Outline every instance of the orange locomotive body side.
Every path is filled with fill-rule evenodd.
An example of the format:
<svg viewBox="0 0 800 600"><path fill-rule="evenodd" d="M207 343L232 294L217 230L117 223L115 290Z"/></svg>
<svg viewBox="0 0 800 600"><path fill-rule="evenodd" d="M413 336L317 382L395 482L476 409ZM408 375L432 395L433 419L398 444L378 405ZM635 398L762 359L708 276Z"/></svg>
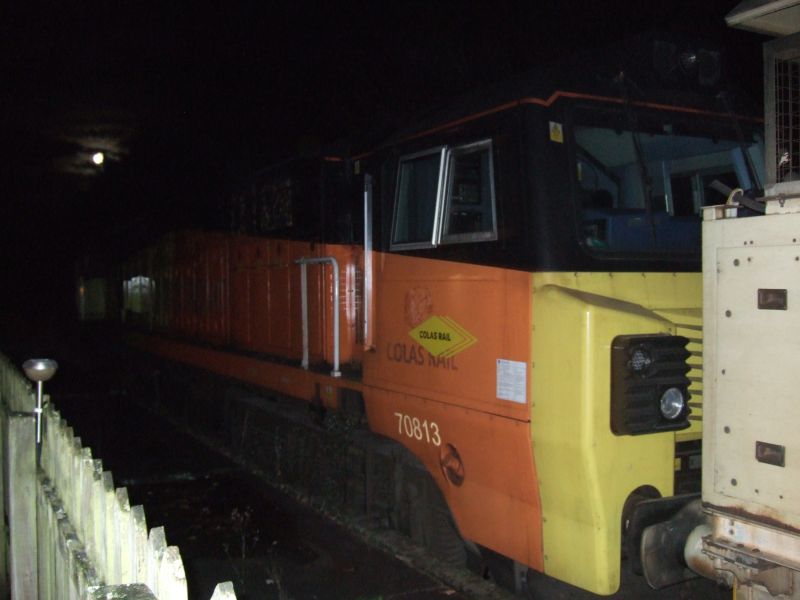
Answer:
<svg viewBox="0 0 800 600"><path fill-rule="evenodd" d="M335 408L338 402L337 388L361 389L360 382L334 378L318 370L306 371L300 368L302 341L299 267L294 261L304 257L335 256L340 264L340 354L342 363L354 363L363 354L357 334L358 312L355 283L362 253L359 247L322 245L305 242L191 231L164 238L153 252L169 259L169 265L155 272L142 263L143 254L129 265L130 273L147 274L154 279L158 294L164 295L163 320L155 329L168 337L134 333L129 337L133 344L156 354L307 401L320 398L326 407ZM309 350L311 364L331 362L333 355L333 312L335 308L331 269L309 268L308 280ZM290 361L295 364L279 364L271 359Z"/></svg>
<svg viewBox="0 0 800 600"><path fill-rule="evenodd" d="M157 329L189 339L287 359L299 360L302 354L300 269L294 262L301 258L333 256L340 265L340 359L342 363L359 363L362 353L358 329L360 314L357 284L363 250L359 247L190 231L165 238L156 250L157 254L171 256L171 265L157 274L137 261L130 266L131 273L150 273L159 287L167 288L164 322ZM331 269L314 267L308 270L308 317L310 363L333 362L333 321L334 301Z"/></svg>
<svg viewBox="0 0 800 600"><path fill-rule="evenodd" d="M363 350L359 323L362 299L357 288L364 250L350 245L324 245L274 239L194 233L177 243L172 313L174 340L135 334L132 343L157 354L303 400L321 400L326 407L336 408L341 388L362 392L370 430L402 443L423 462L439 486L463 536L532 567L543 568L541 510L531 443L530 405L528 401L531 337L530 274L504 269L378 253L374 254L375 281L374 348ZM304 371L299 364L302 351L299 257L333 256L339 263L340 352L342 364L362 365L362 378L335 378L318 370ZM333 272L327 265L308 268L309 344L311 363L331 363L333 352ZM515 399L497 397L501 365L514 364L519 371L510 382L518 387ZM260 358L190 343L196 340L217 342L219 330L229 331L231 347L265 356ZM230 322L218 314L221 306L228 306ZM279 365L266 357L298 362ZM448 478L448 467L461 473Z"/></svg>
<svg viewBox="0 0 800 600"><path fill-rule="evenodd" d="M234 309L232 313L236 335L233 341L236 348L299 360L302 354L300 283L299 267L295 263L297 259L332 255L338 258L342 272L340 276L340 294L344 296L340 304L341 342L341 362L352 362L360 350L356 346L356 322L354 285L346 285L345 276L355 270L355 263L360 257L359 251L348 246L333 246L294 241L235 236L232 242L234 257L232 272ZM311 362L331 362L333 353L332 315L334 308L330 271L318 268L308 269L308 314L309 352ZM245 325L236 321L241 318Z"/></svg>
<svg viewBox="0 0 800 600"><path fill-rule="evenodd" d="M530 365L531 279L528 273L496 268L386 254L376 255L376 282L375 349L364 356L364 399L371 429L405 444L425 464L442 490L463 536L535 568L543 569L540 504L532 448L528 397ZM520 386L513 399L499 398L498 382ZM518 373L510 379L500 371L512 364ZM447 475L455 467L457 475Z"/></svg>

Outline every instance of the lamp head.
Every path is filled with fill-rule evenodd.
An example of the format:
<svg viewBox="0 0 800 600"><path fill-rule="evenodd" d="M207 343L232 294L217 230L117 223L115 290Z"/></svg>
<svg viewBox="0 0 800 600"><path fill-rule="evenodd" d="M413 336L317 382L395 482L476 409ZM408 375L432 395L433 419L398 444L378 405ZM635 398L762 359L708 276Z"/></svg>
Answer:
<svg viewBox="0 0 800 600"><path fill-rule="evenodd" d="M23 369L26 375L31 381L38 382L42 382L47 381L53 377L57 371L58 365L56 361L51 359L29 359L23 363Z"/></svg>

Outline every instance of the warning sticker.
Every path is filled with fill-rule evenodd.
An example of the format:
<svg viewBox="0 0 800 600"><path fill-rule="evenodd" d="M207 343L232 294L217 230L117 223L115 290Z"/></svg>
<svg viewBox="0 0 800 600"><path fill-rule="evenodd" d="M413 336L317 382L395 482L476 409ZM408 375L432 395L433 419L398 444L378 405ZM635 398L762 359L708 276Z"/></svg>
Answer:
<svg viewBox="0 0 800 600"><path fill-rule="evenodd" d="M513 361L501 359L497 359L497 372L496 376L497 380L497 398L520 403L526 403L526 363L519 361Z"/></svg>
<svg viewBox="0 0 800 600"><path fill-rule="evenodd" d="M564 143L563 127L561 123L549 121L549 136L551 141L559 143Z"/></svg>
<svg viewBox="0 0 800 600"><path fill-rule="evenodd" d="M453 320L447 317L433 315L409 332L410 336L429 352L432 356L445 358L453 356L476 343L477 339L459 325Z"/></svg>

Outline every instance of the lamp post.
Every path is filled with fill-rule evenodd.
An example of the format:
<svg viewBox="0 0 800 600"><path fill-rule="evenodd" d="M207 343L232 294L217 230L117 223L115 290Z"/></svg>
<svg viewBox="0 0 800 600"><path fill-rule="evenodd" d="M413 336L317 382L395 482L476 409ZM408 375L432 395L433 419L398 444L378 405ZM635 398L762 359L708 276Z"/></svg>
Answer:
<svg viewBox="0 0 800 600"><path fill-rule="evenodd" d="M41 442L41 430L43 391L43 383L49 380L55 375L58 365L56 361L51 359L29 359L23 363L23 369L27 377L32 381L37 382L37 402L34 411L36 414L36 438L37 450Z"/></svg>

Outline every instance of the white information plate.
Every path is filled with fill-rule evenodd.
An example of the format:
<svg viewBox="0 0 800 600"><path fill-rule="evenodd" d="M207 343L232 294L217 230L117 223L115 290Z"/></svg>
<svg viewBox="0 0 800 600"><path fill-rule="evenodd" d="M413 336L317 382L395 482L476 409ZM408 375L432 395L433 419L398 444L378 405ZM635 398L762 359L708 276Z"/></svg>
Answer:
<svg viewBox="0 0 800 600"><path fill-rule="evenodd" d="M526 363L519 361L513 361L501 359L497 359L496 364L497 398L520 403L526 403Z"/></svg>

